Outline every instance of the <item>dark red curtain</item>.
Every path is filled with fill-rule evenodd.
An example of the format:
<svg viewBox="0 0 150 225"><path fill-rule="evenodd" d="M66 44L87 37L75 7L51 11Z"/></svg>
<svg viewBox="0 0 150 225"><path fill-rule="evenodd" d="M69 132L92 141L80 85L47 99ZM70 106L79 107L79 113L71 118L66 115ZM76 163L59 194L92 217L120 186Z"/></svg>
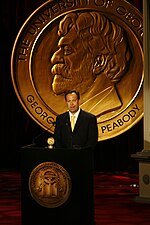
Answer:
<svg viewBox="0 0 150 225"><path fill-rule="evenodd" d="M0 160L0 168L19 168L19 151L21 146L26 145L31 143L34 137L38 135L42 130L29 116L25 111L18 100L14 91L11 78L11 73L10 64L12 48L16 37L20 28L31 13L39 6L45 2L44 0L18 0L14 1L10 0L2 0L0 3L1 39L1 45L0 49L1 59L1 70L0 81L1 85L0 98L0 102L1 106L0 111L0 151L1 155ZM134 163L131 159L130 155L134 153L143 149L143 120L142 120L128 131L121 135L113 139L100 142L97 150L95 154L95 170L130 170L135 169L136 165ZM142 13L142 8L143 0L130 0L129 2L139 9Z"/></svg>

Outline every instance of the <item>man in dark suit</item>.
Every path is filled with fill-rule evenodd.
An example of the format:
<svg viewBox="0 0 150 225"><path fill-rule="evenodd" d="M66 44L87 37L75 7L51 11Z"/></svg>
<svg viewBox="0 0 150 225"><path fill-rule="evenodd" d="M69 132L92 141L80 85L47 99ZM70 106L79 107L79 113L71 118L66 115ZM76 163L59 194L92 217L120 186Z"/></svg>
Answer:
<svg viewBox="0 0 150 225"><path fill-rule="evenodd" d="M54 134L55 143L54 144L55 148L74 148L76 149L90 147L95 147L97 143L98 139L98 129L96 116L83 110L79 107L80 93L74 90L73 91L69 91L65 94L65 98L68 109L68 111L57 116L56 121L56 125L55 129ZM71 117L74 116L74 128L71 127Z"/></svg>

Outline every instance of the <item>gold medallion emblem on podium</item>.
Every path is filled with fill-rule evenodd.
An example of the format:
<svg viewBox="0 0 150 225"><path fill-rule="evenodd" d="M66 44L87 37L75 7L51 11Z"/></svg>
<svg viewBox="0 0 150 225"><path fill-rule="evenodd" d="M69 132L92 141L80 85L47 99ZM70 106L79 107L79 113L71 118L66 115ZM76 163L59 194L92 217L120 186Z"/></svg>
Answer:
<svg viewBox="0 0 150 225"><path fill-rule="evenodd" d="M65 203L69 197L70 196L72 184L71 183L71 179L67 171L60 165L54 162L43 162L33 169L29 178L29 188L31 195L36 202L41 205L48 208L53 208L58 207Z"/></svg>

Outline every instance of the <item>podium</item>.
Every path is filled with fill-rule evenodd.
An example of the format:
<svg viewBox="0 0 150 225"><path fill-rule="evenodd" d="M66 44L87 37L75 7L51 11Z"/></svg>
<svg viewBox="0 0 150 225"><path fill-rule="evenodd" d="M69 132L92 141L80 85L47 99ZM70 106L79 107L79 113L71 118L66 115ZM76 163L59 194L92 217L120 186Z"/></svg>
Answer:
<svg viewBox="0 0 150 225"><path fill-rule="evenodd" d="M93 152L91 148L77 149L51 149L44 147L38 147L33 145L29 145L20 148L21 168L21 194L22 216L22 225L50 225L48 224L57 225L94 225L94 186L93 173L94 169L93 160Z"/></svg>

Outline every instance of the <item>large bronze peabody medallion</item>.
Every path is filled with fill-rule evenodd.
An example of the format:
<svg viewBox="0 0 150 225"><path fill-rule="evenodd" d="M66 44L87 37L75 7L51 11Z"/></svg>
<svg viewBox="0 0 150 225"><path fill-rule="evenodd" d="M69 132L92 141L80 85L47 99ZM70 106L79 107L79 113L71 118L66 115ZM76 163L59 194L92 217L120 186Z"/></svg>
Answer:
<svg viewBox="0 0 150 225"><path fill-rule="evenodd" d="M72 184L71 183L71 179L68 172L60 165L54 162L43 162L33 169L33 170L30 175L29 180L29 188L31 195L36 202L41 205L48 208L54 208L59 206L65 203L68 199L70 195L71 191Z"/></svg>
<svg viewBox="0 0 150 225"><path fill-rule="evenodd" d="M143 116L143 51L142 47L143 37L143 21L141 13L134 7L126 1L122 0L60 0L48 1L39 7L26 21L19 32L14 44L11 61L12 78L15 91L22 105L29 115L42 127L46 130L53 133L56 116L67 110L64 98L64 93L69 89L75 89L79 91L81 95L81 99L80 104L81 108L96 115L99 132L99 140L105 140L116 136L128 130L140 120Z"/></svg>

